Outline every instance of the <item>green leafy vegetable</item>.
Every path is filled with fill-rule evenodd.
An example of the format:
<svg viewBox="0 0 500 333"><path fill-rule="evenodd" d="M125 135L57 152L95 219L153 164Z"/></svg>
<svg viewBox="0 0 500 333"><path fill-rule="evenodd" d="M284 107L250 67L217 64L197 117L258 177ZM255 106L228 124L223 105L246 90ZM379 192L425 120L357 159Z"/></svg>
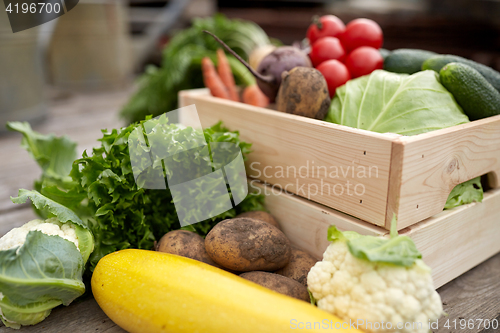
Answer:
<svg viewBox="0 0 500 333"><path fill-rule="evenodd" d="M24 122L10 122L6 124L8 129L22 133L23 137L21 145L26 149L34 160L38 163L42 170L42 176L34 183L34 189L42 193L42 182L46 188L61 186L68 188L73 181L69 175L73 161L77 158L76 147L76 143L71 140L66 136L58 137L52 134L44 135L33 131L28 123ZM48 218L48 213L35 207L37 214L45 218ZM62 198L67 197L64 192ZM67 201L59 203L65 204Z"/></svg>
<svg viewBox="0 0 500 333"><path fill-rule="evenodd" d="M0 275L0 317L6 326L19 329L21 325L33 325L43 320L49 315L52 308L62 304L67 305L84 293L85 287L82 278L86 262L95 245L91 232L85 228L83 221L72 211L35 191L20 190L18 198L12 198L13 202L24 203L29 197L37 208L46 210L53 218L44 221L36 220L27 223L21 227L13 230L0 239ZM78 242L78 248L74 244L71 240ZM62 237L58 232L65 233Z"/></svg>
<svg viewBox="0 0 500 333"><path fill-rule="evenodd" d="M389 132L405 135L413 135L470 122L451 94L441 85L437 73L430 71L419 72L412 75L392 73L381 70L377 70L369 75L348 81L345 85L337 89L328 114L325 120L334 123L381 133Z"/></svg>
<svg viewBox="0 0 500 333"><path fill-rule="evenodd" d="M220 46L209 36L201 31L206 30L213 32L237 52L241 56L247 59L251 51L258 46L270 44L270 40L262 29L254 23L237 19L231 20L219 14L211 18L198 18L193 21L193 26L176 34L164 49L161 68L150 66L139 81L139 89L132 97L122 111L122 117L131 122L143 120L148 115L158 116L168 110L174 110L178 104L178 91L185 89L202 88L203 84L200 65L202 57L209 56L215 61L216 59L215 52ZM249 71L234 58L228 57L229 62L237 83L250 85L254 80Z"/></svg>
<svg viewBox="0 0 500 333"><path fill-rule="evenodd" d="M357 238L362 236L356 232L352 231L347 231L343 232L339 230L334 226L330 226L327 232L327 239L332 242L337 240L348 241Z"/></svg>
<svg viewBox="0 0 500 333"><path fill-rule="evenodd" d="M340 232L335 226L330 226L328 230L328 240L333 241L343 241L347 243L350 253L357 258L372 262L393 264L393 265L409 267L413 265L417 260L423 257L416 247L412 239L407 236L398 235L395 228L397 219L393 218L391 229L391 236L389 239L372 236L363 236L353 231Z"/></svg>
<svg viewBox="0 0 500 333"><path fill-rule="evenodd" d="M129 152L129 142L136 142L137 137L128 137L138 129L154 141L156 150L171 154L189 149L205 142L209 144L220 143L231 143L239 147L244 157L250 152L250 144L240 141L238 132L231 132L219 124L201 131L168 122L168 117L162 116L157 118L110 131L103 130L103 136L100 140L101 146L93 149L92 154L84 152L82 157L73 162L70 174L72 181L57 182L46 174L39 183L44 196L73 210L84 226L88 226L95 238L95 248L89 259L91 271L103 256L112 252L127 248L152 249L155 241L169 231L181 228L170 189L157 190L140 188L141 178L135 180ZM250 193L243 201L234 208L201 222L183 228L205 235L218 222L249 210L263 210L263 197ZM199 167L201 163L206 163L207 155L199 154L193 159L183 159L181 154L176 156L178 160L173 168L165 170L168 176L172 175L189 171L191 175L196 172L187 169ZM152 162L154 166L161 165L161 155ZM30 137L33 131L22 131L23 135ZM208 193L214 189L208 186L202 188ZM50 210L41 210L44 216L50 215ZM57 174L54 178L59 179L65 175ZM26 147L30 150L38 147L35 145ZM21 196L26 196L28 192L22 192ZM219 165L214 165L220 167L224 161L220 161ZM41 209L44 204L38 203ZM185 195L184 200L190 200Z"/></svg>
<svg viewBox="0 0 500 333"><path fill-rule="evenodd" d="M308 290L307 288L310 299L310 301L311 305L316 306L317 306L317 301L314 297L312 293L309 289Z"/></svg>
<svg viewBox="0 0 500 333"><path fill-rule="evenodd" d="M20 189L17 197L11 197L12 202L19 204L27 202L28 197L32 201L35 207L40 210L45 209L53 216L56 216L60 222L64 223L69 221L74 223L82 227L88 228L84 223L73 211L62 205L40 194L39 192L22 189Z"/></svg>
<svg viewBox="0 0 500 333"><path fill-rule="evenodd" d="M73 162L76 158L76 143L65 136L57 137L54 134L44 135L33 131L28 123L24 122L9 122L6 128L19 132L23 134L23 138L21 144L39 164L43 172L42 178L45 176L57 180L68 180L68 176Z"/></svg>
<svg viewBox="0 0 500 333"><path fill-rule="evenodd" d="M2 265L0 272L0 288L4 297L0 301L0 308L3 315L2 319L5 325L10 327L19 328L19 324L26 325L34 325L49 315L52 308L61 304L67 305L85 292L85 287L82 281L82 275L84 267L84 262L80 253L73 243L58 236L50 236L38 231L29 231L24 246L0 252L0 261Z"/></svg>
<svg viewBox="0 0 500 333"><path fill-rule="evenodd" d="M381 133L395 133L403 135L415 135L431 131L469 122L469 120L451 94L439 83L439 76L434 71L422 71L411 75L392 73L381 70L377 70L368 75L352 80L337 89L325 121ZM483 191L480 185L480 177L457 186L451 193L446 204L447 209L476 201L482 201Z"/></svg>
<svg viewBox="0 0 500 333"><path fill-rule="evenodd" d="M482 202L483 198L483 189L481 183L481 177L478 177L458 185L453 189L448 198L444 208L449 209L466 204L474 202Z"/></svg>

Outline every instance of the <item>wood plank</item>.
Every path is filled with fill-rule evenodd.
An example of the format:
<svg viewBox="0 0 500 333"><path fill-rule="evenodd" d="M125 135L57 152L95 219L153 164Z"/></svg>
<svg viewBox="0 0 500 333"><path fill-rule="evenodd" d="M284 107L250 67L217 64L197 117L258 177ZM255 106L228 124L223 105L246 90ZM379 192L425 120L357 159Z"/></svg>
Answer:
<svg viewBox="0 0 500 333"><path fill-rule="evenodd" d="M494 329L491 326L489 330L482 326L478 326L477 319L486 319L491 320L495 319L500 323L500 258L500 253L482 264L442 287L438 291L442 299L444 311L448 314L448 317L442 317L439 321L439 329L434 331L434 333L449 333L450 331L464 333L490 333L499 332L500 328ZM459 326L455 329L451 329L444 327L448 318L451 326L454 320L457 320L457 326L459 321L463 319L467 321L473 319L475 324L474 328L467 327L463 328Z"/></svg>
<svg viewBox="0 0 500 333"><path fill-rule="evenodd" d="M253 180L249 184L249 190L259 194L266 194L266 207L279 223L282 230L287 236L293 244L304 250L312 255L317 259L321 259L325 250L329 244L326 235L326 231L330 225L335 224L339 229L346 230L352 230L365 235L382 235L386 233L385 229L360 221L360 220L311 201L304 200L298 196L291 194L285 194L278 190Z"/></svg>
<svg viewBox="0 0 500 333"><path fill-rule="evenodd" d="M405 229L399 232L411 237L422 254L424 260L432 269L433 280L436 288L440 287L491 257L500 251L500 243L497 238L500 233L500 224L498 220L500 209L500 188L485 193L485 197L482 203L473 203L448 210ZM330 225L336 225L341 230L353 230L362 234L388 236L388 231L342 213L293 195L285 193L264 185L253 183L252 188L266 195L266 207L272 214L276 216L284 232L295 245L307 251L315 257L320 258L328 245L327 236L327 230Z"/></svg>
<svg viewBox="0 0 500 333"><path fill-rule="evenodd" d="M278 185L293 193L350 214L377 225L385 225L391 144L395 137L334 124L212 97L206 89L180 92L180 106L195 104L203 127L211 126L221 120L231 129L238 130L243 140L252 143L252 151L247 162L247 172L250 177L257 178L271 184Z"/></svg>
<svg viewBox="0 0 500 333"><path fill-rule="evenodd" d="M399 211L400 195L399 191L401 187L401 178L403 159L404 147L398 139L392 143L391 159L389 181L388 187L387 206L385 225L385 229L390 230L392 219L395 213ZM398 230L402 229L402 224L398 221Z"/></svg>
<svg viewBox="0 0 500 333"><path fill-rule="evenodd" d="M398 217L398 225L400 229L438 213L442 210L449 194L456 185L484 174L491 173L490 182L491 187L495 188L499 186L497 179L500 174L500 115L465 124L410 137L401 137L399 140L403 150L403 163L401 171L401 188L390 188L398 192L390 197L399 199L399 204L394 212ZM393 214L388 214L386 223L391 218Z"/></svg>

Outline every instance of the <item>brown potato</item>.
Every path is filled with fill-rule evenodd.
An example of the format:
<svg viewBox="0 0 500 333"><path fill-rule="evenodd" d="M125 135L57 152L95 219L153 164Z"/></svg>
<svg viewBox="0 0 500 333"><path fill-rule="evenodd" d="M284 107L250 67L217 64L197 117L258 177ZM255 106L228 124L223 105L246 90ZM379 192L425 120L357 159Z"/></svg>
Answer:
<svg viewBox="0 0 500 333"><path fill-rule="evenodd" d="M320 72L314 68L302 67L296 67L287 72L283 72L282 77L283 78L276 99L276 108L281 111L297 115L323 120L328 112L330 105L330 97L326 80Z"/></svg>
<svg viewBox="0 0 500 333"><path fill-rule="evenodd" d="M307 276L311 268L316 264L317 260L307 253L306 252L294 247L293 246L289 263L286 266L275 272L275 273L292 279L298 282L307 287Z"/></svg>
<svg viewBox="0 0 500 333"><path fill-rule="evenodd" d="M305 286L294 280L284 276L272 273L259 271L254 271L250 272L245 272L239 276L253 282L282 294L302 300L310 303L310 297L307 289Z"/></svg>
<svg viewBox="0 0 500 333"><path fill-rule="evenodd" d="M273 271L282 268L288 263L291 253L291 248L289 240L286 237L279 229L265 222L249 218L243 217L229 220L225 220L219 223L210 231L205 240L205 247L208 254L214 261L223 267L231 270L243 272L258 270L269 271Z"/></svg>
<svg viewBox="0 0 500 333"><path fill-rule="evenodd" d="M270 214L264 211L250 211L243 213L236 216L236 218L244 217L256 219L270 224L281 230L281 229L276 219Z"/></svg>
<svg viewBox="0 0 500 333"><path fill-rule="evenodd" d="M205 249L204 239L199 235L197 233L185 230L175 230L167 233L162 237L157 245L156 250L162 252L173 254L193 259L218 267L220 267L210 258Z"/></svg>

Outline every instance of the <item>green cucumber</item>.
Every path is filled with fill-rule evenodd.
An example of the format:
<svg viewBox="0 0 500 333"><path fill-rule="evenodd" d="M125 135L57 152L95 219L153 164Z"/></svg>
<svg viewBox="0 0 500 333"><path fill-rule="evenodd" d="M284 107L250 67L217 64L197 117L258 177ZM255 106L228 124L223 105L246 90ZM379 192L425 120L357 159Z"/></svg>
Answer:
<svg viewBox="0 0 500 333"><path fill-rule="evenodd" d="M391 54L391 51L383 48L380 48L379 51L381 55L384 60Z"/></svg>
<svg viewBox="0 0 500 333"><path fill-rule="evenodd" d="M488 117L500 114L500 94L484 77L480 72L468 65L461 63L449 63L440 70L440 79L442 84L450 91L471 121Z"/></svg>
<svg viewBox="0 0 500 333"><path fill-rule="evenodd" d="M465 64L473 68L479 72L497 91L500 91L500 73L489 67L478 63L468 59L453 55L439 55L432 57L425 61L422 66L422 70L433 70L439 73L442 68L447 64L453 62Z"/></svg>
<svg viewBox="0 0 500 333"><path fill-rule="evenodd" d="M391 72L398 73L414 74L415 73L421 71L422 65L426 60L438 54L430 51L415 49L398 49L391 52L384 60L384 69Z"/></svg>

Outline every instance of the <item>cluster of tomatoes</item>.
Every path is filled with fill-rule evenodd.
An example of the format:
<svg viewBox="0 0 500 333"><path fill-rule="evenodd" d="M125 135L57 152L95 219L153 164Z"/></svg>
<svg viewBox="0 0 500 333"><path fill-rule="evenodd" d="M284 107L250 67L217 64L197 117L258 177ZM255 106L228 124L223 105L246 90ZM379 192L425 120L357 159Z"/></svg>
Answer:
<svg viewBox="0 0 500 333"><path fill-rule="evenodd" d="M326 79L331 97L335 94L336 88L344 84L350 79L369 74L377 69L382 69L383 65L383 58L378 49L382 46L383 40L383 35L382 30L378 24L372 20L360 18L352 21L345 26L343 22L338 17L331 15L326 15L317 19L307 30L307 37L311 46L309 56L314 67L321 72Z"/></svg>

